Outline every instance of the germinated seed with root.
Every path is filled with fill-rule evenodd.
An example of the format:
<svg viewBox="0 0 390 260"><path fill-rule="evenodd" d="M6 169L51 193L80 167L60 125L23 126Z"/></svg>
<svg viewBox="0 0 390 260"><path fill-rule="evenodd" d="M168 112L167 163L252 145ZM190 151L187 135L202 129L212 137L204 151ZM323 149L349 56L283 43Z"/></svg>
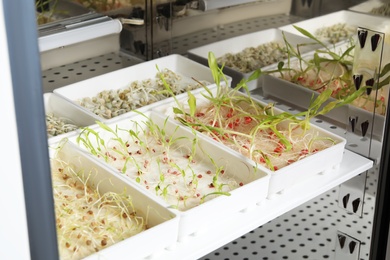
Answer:
<svg viewBox="0 0 390 260"><path fill-rule="evenodd" d="M116 90L106 90L99 92L96 96L83 98L77 101L80 105L91 111L95 114L106 119L114 118L115 117L131 111L170 97L160 77L163 76L165 80L171 89L174 95L176 95L199 88L202 84L207 85L211 83L203 81L188 80L171 70L165 68L160 72L156 74L155 78L131 82L127 87Z"/></svg>

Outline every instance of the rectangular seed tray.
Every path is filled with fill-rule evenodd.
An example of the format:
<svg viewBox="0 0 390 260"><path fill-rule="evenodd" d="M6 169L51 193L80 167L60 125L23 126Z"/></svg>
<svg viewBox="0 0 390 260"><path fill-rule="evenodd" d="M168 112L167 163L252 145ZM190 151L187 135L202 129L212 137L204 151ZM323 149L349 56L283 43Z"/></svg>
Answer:
<svg viewBox="0 0 390 260"><path fill-rule="evenodd" d="M95 124L95 121L100 119L96 115L88 113L83 109L66 99L65 99L60 96L53 93L44 93L44 101L45 115L51 114L55 117L61 119L64 123L68 123L78 128L83 127L90 125ZM71 132L63 133L59 134L55 136L51 136L48 138L54 141L59 140L73 134L73 132L79 130L77 129Z"/></svg>
<svg viewBox="0 0 390 260"><path fill-rule="evenodd" d="M264 171L256 169L245 158L237 157L235 153L226 150L206 138L199 136L195 145L193 142L195 135L188 129L168 120L166 122L167 117L155 112L147 112L143 115L138 115L108 124L111 129L126 129L141 133L151 130L150 125L145 124L149 117L155 125L164 130L164 138L175 139L179 140L170 149L174 154L164 154L162 147L153 143L156 141L147 141L153 149L133 148L138 145L130 141L129 149L136 149L130 152L140 167L136 169L133 164L128 163L128 168L134 167L130 170L126 169L123 174L123 163L116 159L106 162L103 158L93 157L96 162L107 165L111 168L112 173L132 185L143 189L150 197L174 211L180 218L180 223L178 237L179 241L185 239L190 235L195 235L206 231L211 226L225 216L233 213L248 209L260 203L265 199L268 192L269 176ZM230 196L223 195L217 196L211 194L217 190L212 178L218 167L223 167L224 173L220 173L221 183L234 183L233 188L230 192ZM113 134L96 126L92 127L106 143L112 142ZM186 193L187 190L194 187L191 183L198 183L198 189L193 193ZM119 130L122 140L129 140L129 134ZM195 150L192 163L188 165L189 155L194 147ZM77 145L77 135L68 139L73 143ZM83 144L79 143L79 147L84 150L86 154L90 154ZM90 140L95 147L97 141L93 136ZM206 195L204 202L200 204L200 199ZM147 158L139 156L141 154L147 154ZM188 176L183 183L183 175ZM181 199L188 195L186 201ZM142 139L146 143L144 138L140 137L139 143ZM171 165L180 165L177 168ZM187 188L183 189L184 182ZM214 163L208 158L213 158Z"/></svg>
<svg viewBox="0 0 390 260"><path fill-rule="evenodd" d="M207 65L208 63L208 53L213 52L216 58L218 58L230 53L234 54L242 52L245 48L255 48L260 45L275 42L279 43L284 47L284 43L282 31L274 28L239 36L209 44L196 48L188 50L188 57L202 64ZM302 53L313 50L319 47L312 40L289 32L285 32L285 37L292 46L296 46L297 44L310 43L310 45L299 47ZM230 67L224 66L224 73L232 77L232 87L234 87L243 79L248 79L249 77L254 71L248 72L246 73ZM252 89L258 86L255 81L248 82L248 88ZM267 70L271 64L262 67L261 70Z"/></svg>
<svg viewBox="0 0 390 260"><path fill-rule="evenodd" d="M87 97L91 98L96 96L103 91L119 91L125 89L132 83L155 78L158 70L169 69L181 77L180 83L185 84L189 83L194 84L198 81L205 81L211 83L210 87L214 84L211 72L209 68L180 55L174 54L168 56L145 62L95 77L62 87L54 90L55 93L70 101L84 110L89 114L94 114L92 111L80 105L79 100ZM170 102L171 97L153 103L139 106L135 109L145 111L152 107L157 107L165 102ZM133 113L130 111L114 117L105 117L102 115L97 115L100 120L105 122L119 120L124 117L129 113ZM142 97L137 94L133 100L142 101ZM232 80L228 75L226 84L230 86ZM139 93L143 94L142 87ZM197 89L191 91L196 93Z"/></svg>
<svg viewBox="0 0 390 260"><path fill-rule="evenodd" d="M267 198L271 199L298 183L301 183L319 174L332 173L338 169L342 160L346 143L345 139L315 125L310 124L310 131L319 132L321 136L332 138L335 142L333 146L317 152L309 156L288 165L280 169L273 171L262 165L257 163L240 153L240 152L226 146L221 142L216 141L206 135L204 139L206 139L223 149L228 150L239 157L244 157L257 168L269 174L270 180L268 191ZM172 118L174 115L173 112L172 107L176 107L176 104L167 104L164 109L159 109ZM198 93L195 97L199 106L209 103L208 99L201 95L203 93ZM178 101L188 108L187 102L187 98L182 98ZM256 102L262 105L268 105L261 101L251 98ZM283 112L281 109L273 108L276 114ZM245 94L237 91L237 95L247 96ZM216 89L213 90L213 95L216 95Z"/></svg>
<svg viewBox="0 0 390 260"><path fill-rule="evenodd" d="M305 110L309 107L311 98L319 96L318 92L297 84L282 79L277 76L271 75L262 75L259 81L262 87L262 95L265 97L272 97L288 104L300 110L304 109ZM369 128L367 129L366 136L372 135L376 140L382 140L383 136L385 117L380 114L371 112L353 105L347 105L334 109L325 115L321 116L322 118L347 129L351 128L349 121L349 118L358 117L358 124L366 121L369 122ZM341 51L345 51L349 45L347 44L339 44L333 51L337 53ZM389 86L384 86L384 95L386 100L388 100L389 94ZM310 52L303 55L303 59L312 59L314 52ZM290 62L292 67L297 66L297 59L293 58ZM362 134L361 127L355 127L355 133ZM336 99L330 98L330 102ZM386 101L386 106L389 104Z"/></svg>
<svg viewBox="0 0 390 260"><path fill-rule="evenodd" d="M74 168L76 172L84 171L84 173L91 173L88 179L88 183L90 187L98 187L98 192L102 194L107 192L124 193L131 196L133 206L136 211L137 215L142 217L147 223L148 228L133 236L116 243L86 257L85 259L120 259L125 255L133 259L142 259L160 254L165 250L169 250L176 244L179 225L179 217L173 212L146 196L143 191L127 183L117 176L117 174L113 174L111 169L105 165L97 163L77 147L64 139L60 142L49 142L49 150L51 159L58 158L66 162Z"/></svg>

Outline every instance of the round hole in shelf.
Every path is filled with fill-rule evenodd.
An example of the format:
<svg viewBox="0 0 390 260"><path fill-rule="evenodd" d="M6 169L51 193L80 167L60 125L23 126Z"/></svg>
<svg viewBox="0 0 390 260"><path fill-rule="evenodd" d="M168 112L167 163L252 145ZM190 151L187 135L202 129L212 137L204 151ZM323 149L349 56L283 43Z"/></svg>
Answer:
<svg viewBox="0 0 390 260"><path fill-rule="evenodd" d="M337 129L337 126L331 125L333 126L330 126L331 129Z"/></svg>
<svg viewBox="0 0 390 260"><path fill-rule="evenodd" d="M349 147L358 147L358 145L353 143L352 144L348 144Z"/></svg>

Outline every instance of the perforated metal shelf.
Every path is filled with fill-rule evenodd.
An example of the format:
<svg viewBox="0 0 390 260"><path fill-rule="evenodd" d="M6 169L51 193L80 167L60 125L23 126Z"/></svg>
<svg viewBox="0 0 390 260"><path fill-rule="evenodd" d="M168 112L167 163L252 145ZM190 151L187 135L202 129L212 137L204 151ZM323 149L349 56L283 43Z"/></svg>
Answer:
<svg viewBox="0 0 390 260"><path fill-rule="evenodd" d="M46 93L51 92L55 89L61 87L83 80L110 72L133 65L143 62L139 59L124 53L109 53L103 55L61 66L43 71L42 74L43 91Z"/></svg>
<svg viewBox="0 0 390 260"><path fill-rule="evenodd" d="M167 50L171 49L171 53L182 54L186 54L188 50L218 41L254 32L271 28L277 28L287 24L295 23L302 20L303 18L291 15L279 14L280 15L265 16L233 23L217 26L217 27L199 31L174 38L170 41L169 40L160 42L155 45L155 50Z"/></svg>
<svg viewBox="0 0 390 260"><path fill-rule="evenodd" d="M361 242L359 258L354 259L369 260L370 244L373 215L375 203L375 194L377 183L378 167L374 168L367 173L367 189L364 204L363 217L359 217L353 214L345 212L345 210L338 207L337 199L338 189L333 189L302 205L258 228L201 258L201 260L254 260L309 259L313 260L326 259L336 259L337 232L341 231L356 238Z"/></svg>

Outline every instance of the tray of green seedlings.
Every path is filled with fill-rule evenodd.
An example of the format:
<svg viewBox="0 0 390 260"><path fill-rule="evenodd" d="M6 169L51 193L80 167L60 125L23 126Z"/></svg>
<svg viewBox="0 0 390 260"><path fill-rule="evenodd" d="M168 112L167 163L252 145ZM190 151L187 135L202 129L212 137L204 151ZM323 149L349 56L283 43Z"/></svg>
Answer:
<svg viewBox="0 0 390 260"><path fill-rule="evenodd" d="M330 173L335 171L341 163L346 142L344 138L311 124L310 120L319 115L329 113L334 107L343 106L351 100L336 100L323 107L324 102L330 100L331 90L326 90L318 97L312 101L307 111L294 114L280 110L274 107L272 103L267 104L252 98L244 83L234 88L227 88L218 84L223 78L221 69L217 67L215 59L211 53L210 62L218 87L214 89L204 87L203 91L196 94L188 93L187 97L176 98L174 103L160 107L159 111L163 111L166 115L192 130L200 133L209 140L214 142L222 148L245 157L257 168L268 173L270 177L270 181L267 198L272 198L297 183L303 182L319 174Z"/></svg>
<svg viewBox="0 0 390 260"><path fill-rule="evenodd" d="M79 128L94 124L98 118L95 114L87 113L82 109L71 102L53 93L44 93L44 104L46 123L47 135L49 139L61 139L67 136L74 134Z"/></svg>
<svg viewBox="0 0 390 260"><path fill-rule="evenodd" d="M199 87L210 84L212 77L210 71L206 66L202 65L180 55L173 54L168 56L149 61L92 78L53 90L55 93L72 102L83 109L98 116L100 121L119 120L134 110L146 110L153 106L159 106L161 103L169 101L172 95L180 95L188 91L192 91L196 92ZM171 91L167 91L166 86L162 83L161 79L162 75L168 84Z"/></svg>
<svg viewBox="0 0 390 260"><path fill-rule="evenodd" d="M305 29L321 41L332 45L347 41L352 37L357 34L357 28L360 26L368 29L379 30L383 28L387 23L386 19L365 14L350 11L342 10L302 21L284 26L278 28L282 30L294 34L303 35L293 27L295 26Z"/></svg>
<svg viewBox="0 0 390 260"><path fill-rule="evenodd" d="M143 259L160 253L166 249L169 250L176 244L179 224L179 217L173 212L146 196L143 191L130 185L114 174L106 166L97 164L87 155L77 147L63 139L59 142L49 142L50 159L58 245L60 259L120 259L125 255L132 259Z"/></svg>
<svg viewBox="0 0 390 260"><path fill-rule="evenodd" d="M245 157L239 157L232 153L199 136L194 132L171 121L165 116L156 112L146 112L138 115L108 124L99 122L96 126L86 128L77 136L73 136L69 140L90 153L100 162L110 166L113 172L125 178L131 183L143 188L153 198L175 211L180 216L179 241L206 230L217 221L227 215L251 208L264 200L268 190L268 175L250 164Z"/></svg>
<svg viewBox="0 0 390 260"><path fill-rule="evenodd" d="M272 28L220 41L192 49L188 51L188 57L204 65L208 65L208 53L213 52L216 57L219 64L224 66L224 72L228 75L232 77L232 87L238 84L242 79L247 79L256 70L262 68L264 71L269 66L287 58L284 42L285 37L293 46L301 45L299 50L303 53L318 48L314 41L302 36L282 31L278 29ZM253 88L257 87L256 81L248 82L248 88Z"/></svg>
<svg viewBox="0 0 390 260"><path fill-rule="evenodd" d="M336 122L346 127L349 127L349 116L358 117L360 122L370 122L370 128L361 130L357 128L356 132L363 135L372 134L374 138L381 140L383 135L384 119L388 102L389 90L387 86L388 82L386 75L388 68L384 66L381 73L380 86L375 92L370 89L356 97L357 90L353 77L353 68L355 44L352 42L347 42L334 47L321 42L322 48L312 52L301 55L290 48L288 51L289 55L288 61L276 65L265 75L261 78L263 94L266 97L274 97L301 109L307 109L314 95L316 97L327 88L332 91L330 100L339 99L345 99L351 96L355 98L347 105L333 110L323 116ZM295 28L309 37L315 39L315 37L302 28L297 27Z"/></svg>

